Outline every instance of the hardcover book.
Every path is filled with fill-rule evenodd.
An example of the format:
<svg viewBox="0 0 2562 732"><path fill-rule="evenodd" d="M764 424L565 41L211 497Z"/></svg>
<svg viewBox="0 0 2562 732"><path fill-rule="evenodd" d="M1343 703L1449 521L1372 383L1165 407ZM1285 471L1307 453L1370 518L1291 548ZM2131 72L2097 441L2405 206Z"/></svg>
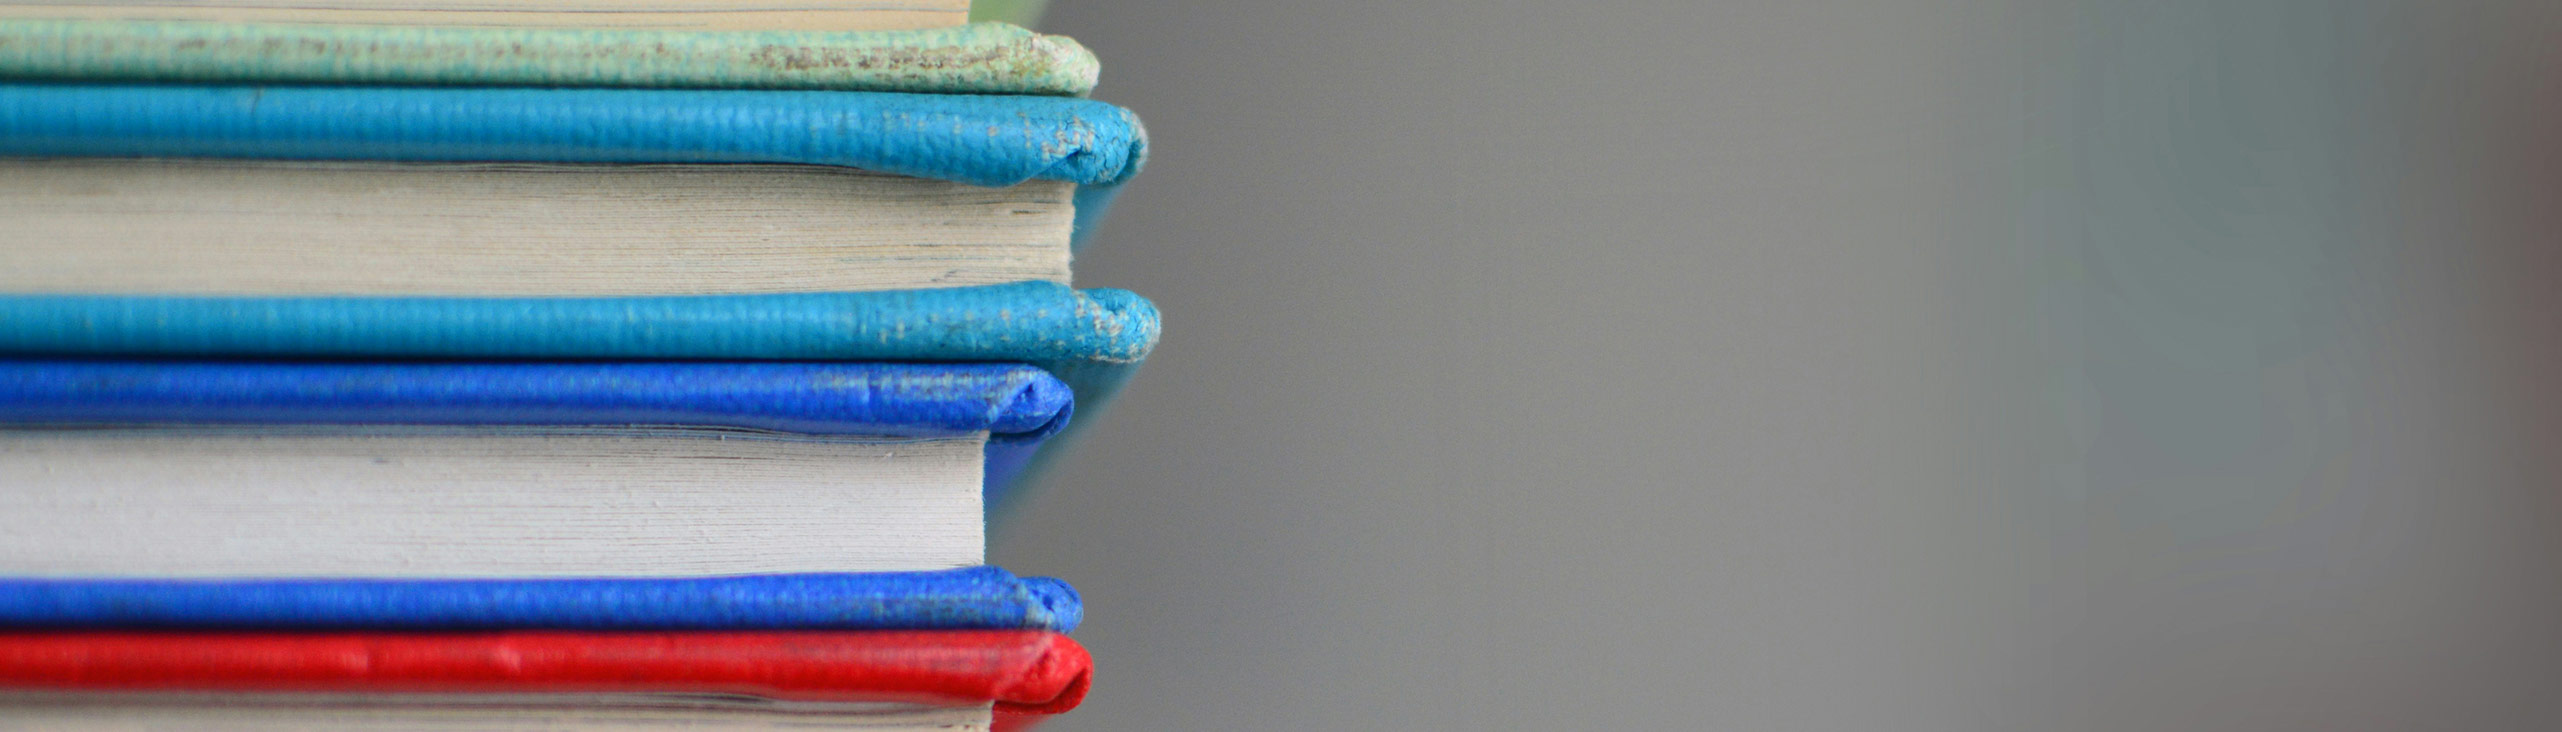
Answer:
<svg viewBox="0 0 2562 732"><path fill-rule="evenodd" d="M0 79L232 83L410 84L851 90L989 94L1083 95L1094 89L1100 69L1093 55L1075 41L998 23L899 31L725 31L550 27L337 25L290 22L207 22L12 18L0 12Z"/></svg>
<svg viewBox="0 0 2562 732"><path fill-rule="evenodd" d="M0 18L191 20L223 22L285 22L313 24L609 28L669 28L725 31L786 29L847 30L936 27L963 24L972 10L970 0L800 0L789 4L741 0L522 0L502 5L464 0L77 0L8 0L0 3Z"/></svg>
<svg viewBox="0 0 2562 732"><path fill-rule="evenodd" d="M514 695L438 695L443 703L385 700L381 696L261 695L196 693L128 694L0 692L0 716L14 729L114 732L342 732L355 730L389 732L578 732L611 730L764 731L825 729L852 732L1019 732L1032 729L1049 715L995 712L989 704L952 706L885 704L809 711L779 704L734 702L723 705L683 699L590 698L585 704Z"/></svg>
<svg viewBox="0 0 2562 732"><path fill-rule="evenodd" d="M17 359L0 367L0 577L644 577L942 569L983 564L985 502L1070 415L1070 392L1048 374L1029 366L854 363L190 363Z"/></svg>
<svg viewBox="0 0 2562 732"><path fill-rule="evenodd" d="M533 0L504 8L449 0L0 0L0 234L0 720L63 729L710 729L1022 730L1080 703L1092 674L1085 650L1067 637L1084 610L1066 583L984 567L987 519L1139 367L1160 329L1154 307L1127 291L1072 289L1075 251L1146 157L1146 133L1126 110L1085 99L1099 72L1082 45L998 22L962 25L969 0L741 4L733 0ZM996 2L980 11L1027 19L1039 3Z"/></svg>
<svg viewBox="0 0 2562 732"><path fill-rule="evenodd" d="M165 295L690 295L957 287L1034 280L1067 283L1076 232L1089 229L1144 157L1145 136L1128 112L1098 102L1054 97L731 91L0 84L0 210L13 224L0 234L0 292Z"/></svg>
<svg viewBox="0 0 2562 732"><path fill-rule="evenodd" d="M63 630L122 630L435 631L553 629L596 631L742 630L1073 630L1083 617L1078 595L1066 583L1050 578L1019 578L999 568L983 566L930 572L626 578L403 579L129 579L0 577L0 628Z"/></svg>
<svg viewBox="0 0 2562 732"><path fill-rule="evenodd" d="M417 724L431 728L520 726L561 718L576 726L715 724L724 727L834 725L895 729L1012 726L1075 708L1088 689L1091 662L1084 649L1063 635L1039 631L594 633L532 631L499 633L178 633L104 632L0 633L0 716L82 726L183 721L199 713L216 722L243 714L291 726L338 724L374 728Z"/></svg>
<svg viewBox="0 0 2562 732"><path fill-rule="evenodd" d="M1155 309L1136 294L1115 290L1074 290L1054 283L1030 282L1008 285L880 292L618 298L237 297L0 294L0 354L60 356L275 357L366 359L671 359L1022 362L1042 368L1071 387L1083 425L1127 382L1152 348L1161 329ZM991 483L987 501L1001 510L1009 484ZM1053 450L1030 456L1033 472Z"/></svg>

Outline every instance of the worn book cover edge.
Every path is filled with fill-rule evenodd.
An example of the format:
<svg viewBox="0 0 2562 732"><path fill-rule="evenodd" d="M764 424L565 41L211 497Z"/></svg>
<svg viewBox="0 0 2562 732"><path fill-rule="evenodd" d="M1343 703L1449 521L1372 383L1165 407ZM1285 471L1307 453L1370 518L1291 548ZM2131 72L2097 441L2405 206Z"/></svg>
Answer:
<svg viewBox="0 0 2562 732"><path fill-rule="evenodd" d="M1075 589L1054 578L1021 578L993 566L938 571L677 578L296 579L292 578L160 579L0 578L0 628L165 630L432 631L550 629L604 631L739 630L974 630L1017 629L1071 632L1082 620L1082 607Z"/></svg>
<svg viewBox="0 0 2562 732"><path fill-rule="evenodd" d="M77 631L0 633L0 689L99 693L189 691L430 694L443 693L639 693L733 694L788 701L864 701L942 704L993 702L999 712L1047 714L1065 712L1081 702L1090 683L1091 656L1066 635L1043 631L955 630L947 631L754 631L628 632L520 631L489 633L280 633Z"/></svg>
<svg viewBox="0 0 2562 732"><path fill-rule="evenodd" d="M839 166L988 186L1006 186L1037 178L1098 186L1118 185L1137 173L1146 161L1146 133L1134 114L1103 102L1063 97L855 92L495 87L89 84L0 82L0 155L107 157L225 157L314 160L661 163L771 163Z"/></svg>
<svg viewBox="0 0 2562 732"><path fill-rule="evenodd" d="M1082 95L1094 89L1100 66L1091 52L1073 40L996 22L935 29L832 32L465 27L156 21L0 19L0 78L152 82L786 89L987 94Z"/></svg>

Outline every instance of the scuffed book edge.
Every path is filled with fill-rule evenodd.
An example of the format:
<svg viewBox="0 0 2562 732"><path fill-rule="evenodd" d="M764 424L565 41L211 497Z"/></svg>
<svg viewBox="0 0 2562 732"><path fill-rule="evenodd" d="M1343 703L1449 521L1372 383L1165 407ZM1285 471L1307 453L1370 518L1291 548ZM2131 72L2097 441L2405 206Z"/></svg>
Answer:
<svg viewBox="0 0 2562 732"><path fill-rule="evenodd" d="M986 500L992 516L1002 519L1026 473L1039 473L1107 406L1153 348L1161 333L1161 318L1153 305L1133 292L1105 289L1080 291L1052 282L928 290L816 294L619 298L269 298L0 295L0 354L71 356L226 357L1023 361L1051 372L1069 387L1081 417L1038 445L1022 440L991 440L986 456Z"/></svg>
<svg viewBox="0 0 2562 732"><path fill-rule="evenodd" d="M801 434L936 437L984 432L999 440L1035 442L1061 429L1074 409L1070 388L1042 370L1023 365L848 362L424 362L180 361L0 357L0 424L108 425L137 423L455 425L656 425L742 429Z"/></svg>
<svg viewBox="0 0 2562 732"><path fill-rule="evenodd" d="M1080 704L1091 685L1091 657L1074 639L1053 632L960 630L619 633L540 631L488 633L304 633L0 632L0 690L72 692L200 691L407 694L466 693L694 693L743 695L786 701L878 701L938 704L992 702L1000 713L1059 714Z"/></svg>
<svg viewBox="0 0 2562 732"><path fill-rule="evenodd" d="M455 358L995 361L1138 363L1153 349L1162 326L1155 308L1136 293L1107 289L1079 291L1056 283L1026 283L926 290L703 296L522 298L126 296L0 294L0 354L183 357Z"/></svg>
<svg viewBox="0 0 2562 732"><path fill-rule="evenodd" d="M997 22L921 30L826 32L332 25L166 21L0 19L0 78L215 83L399 84L829 90L1082 96L1094 88L1101 67L1092 53L1074 40Z"/></svg>
<svg viewBox="0 0 2562 732"><path fill-rule="evenodd" d="M1117 186L1140 172L1148 153L1145 129L1131 112L1102 102L1058 97L735 90L79 84L0 82L0 155L94 157L204 157L329 160L609 163L765 163L837 166L987 186L1008 186L1034 179L1057 180L1087 186Z"/></svg>
<svg viewBox="0 0 2562 732"><path fill-rule="evenodd" d="M1024 661L1023 666L1006 676L996 695L995 709L999 714L1050 715L1065 713L1080 705L1091 687L1092 661L1087 650L1064 634L1046 633L1023 638L1022 642L1030 646L1028 652L1009 656Z"/></svg>

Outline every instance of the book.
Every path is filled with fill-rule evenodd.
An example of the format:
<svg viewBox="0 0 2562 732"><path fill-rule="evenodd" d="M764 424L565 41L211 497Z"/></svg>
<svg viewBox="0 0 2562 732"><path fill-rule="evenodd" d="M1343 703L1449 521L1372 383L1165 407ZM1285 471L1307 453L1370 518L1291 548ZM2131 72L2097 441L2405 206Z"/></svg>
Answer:
<svg viewBox="0 0 2562 732"><path fill-rule="evenodd" d="M1012 361L1132 366L1146 358L1162 328L1154 307L1135 293L1110 289L1078 290L1054 283L1028 282L1005 285L901 291L712 296L485 298L437 297L250 297L0 294L0 354L465 359L694 359L904 361Z"/></svg>
<svg viewBox="0 0 2562 732"><path fill-rule="evenodd" d="M1100 67L1092 53L1067 37L1040 34L1002 23L891 31L728 30L311 24L292 22L219 22L37 19L0 16L0 79L307 84L661 87L719 89L806 89L988 94L1083 95L1095 88Z"/></svg>
<svg viewBox="0 0 2562 732"><path fill-rule="evenodd" d="M788 4L734 0L522 0L502 5L460 0L10 0L0 3L0 18L181 19L223 22L286 22L320 24L394 24L398 25L605 28L674 28L724 31L781 29L848 30L939 27L965 23L971 10L970 0L805 0Z"/></svg>
<svg viewBox="0 0 2562 732"><path fill-rule="evenodd" d="M1111 289L1077 290L1055 283L1027 282L1008 285L880 292L611 298L227 297L0 294L0 355L91 356L185 358L798 360L1024 362L1047 371L1071 388L1079 415L1066 433L1086 427L1140 366L1162 329L1154 307L1134 293ZM1000 512L1017 481L989 484L988 505ZM1037 472L1053 449L1029 454L1025 473Z"/></svg>
<svg viewBox="0 0 2562 732"><path fill-rule="evenodd" d="M0 83L0 156L187 157L478 162L757 163L832 165L997 187L1043 178L1100 187L1119 184L1137 173L1145 153L1145 134L1131 113L1103 102L1061 97L794 91Z"/></svg>
<svg viewBox="0 0 2562 732"><path fill-rule="evenodd" d="M1091 227L1144 157L1145 135L1126 111L1096 102L1061 98L817 92L0 84L0 157L0 204L15 224L0 233L0 292L76 292L88 294L635 295L895 289L1068 279L1076 234Z"/></svg>
<svg viewBox="0 0 2562 732"><path fill-rule="evenodd" d="M54 700L53 694L83 694L98 702L165 700L168 692L238 694L272 702L351 700L428 705L504 701L531 704L623 706L724 701L800 712L853 711L877 704L957 705L990 704L997 713L1056 714L1081 703L1090 679L1090 656L1065 635L1043 631L845 631L614 633L551 631L412 633L180 633L72 631L68 632L0 632L0 688ZM13 700L0 694L0 710Z"/></svg>
<svg viewBox="0 0 2562 732"><path fill-rule="evenodd" d="M905 0L825 8L543 0L521 7L338 0L285 8L266 0L157 1L0 0L0 220L0 416L0 717L57 728L685 728L1022 729L1079 703L1091 678L1087 653L1067 637L1083 610L1066 584L983 566L987 515L1071 428L1109 399L1154 346L1157 313L1135 294L1071 289L1073 253L1145 157L1146 134L1125 110L1081 99L1098 74L1076 42L1005 26L883 20Z"/></svg>
<svg viewBox="0 0 2562 732"><path fill-rule="evenodd" d="M321 732L364 730L420 732L425 730L555 732L595 730L850 730L862 732L1020 732L1034 728L1049 715L993 712L991 705L881 705L811 710L768 704L750 705L725 699L649 698L590 699L585 703L519 695L440 696L444 703L386 700L379 697L274 696L197 693L143 694L17 693L0 691L0 727L15 729L184 732L285 730Z"/></svg>
<svg viewBox="0 0 2562 732"><path fill-rule="evenodd" d="M772 575L679 578L464 579L279 579L137 580L0 577L0 627L24 629L361 630L428 631L552 629L599 631L734 630L1073 630L1083 617L1079 597L1066 583L1050 578L1019 578L1001 568L982 566L930 572Z"/></svg>
<svg viewBox="0 0 2562 732"><path fill-rule="evenodd" d="M1030 366L854 363L186 363L67 360L0 360L0 564L0 577L501 577L670 576L942 569L983 564L985 497L1069 419L1072 398L1062 383Z"/></svg>

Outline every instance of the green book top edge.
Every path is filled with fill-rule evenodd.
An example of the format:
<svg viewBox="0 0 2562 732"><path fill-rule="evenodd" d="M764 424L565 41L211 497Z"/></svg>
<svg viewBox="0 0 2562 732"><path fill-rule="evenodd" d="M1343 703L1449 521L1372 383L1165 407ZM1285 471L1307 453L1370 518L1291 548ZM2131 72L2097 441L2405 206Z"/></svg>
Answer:
<svg viewBox="0 0 2562 732"><path fill-rule="evenodd" d="M974 0L971 6L970 17L973 22L1003 22L1025 27L1036 27L1047 4L1046 0Z"/></svg>
<svg viewBox="0 0 2562 732"><path fill-rule="evenodd" d="M1100 73L1098 60L1077 41L999 22L920 30L815 32L385 26L155 21L0 19L0 79L217 83L287 83L777 89L1082 96L1092 90Z"/></svg>

